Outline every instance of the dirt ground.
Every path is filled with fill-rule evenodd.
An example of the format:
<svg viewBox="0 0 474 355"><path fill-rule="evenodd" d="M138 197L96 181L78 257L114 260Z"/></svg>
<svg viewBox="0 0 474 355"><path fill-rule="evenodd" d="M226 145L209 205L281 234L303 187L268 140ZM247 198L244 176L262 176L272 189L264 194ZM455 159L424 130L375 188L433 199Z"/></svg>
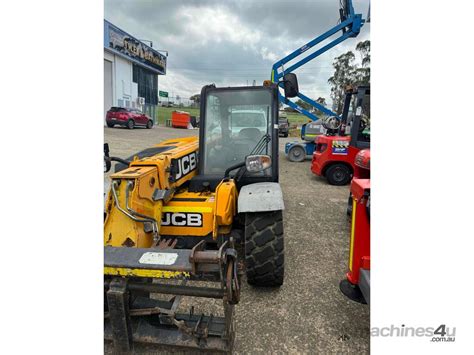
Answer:
<svg viewBox="0 0 474 355"><path fill-rule="evenodd" d="M285 284L278 290L263 290L249 287L243 279L240 303L236 306L235 315L236 336L234 348L234 354L301 353L355 353L360 354L369 353L369 334L370 322L368 306L355 303L345 298L339 290L339 282L343 278L347 268L349 241L349 221L346 215L346 206L349 188L331 186L323 179L311 174L310 161L291 163L284 156L284 144L298 138L280 138L280 182L283 190L285 206L284 217L285 243ZM166 139L186 136L197 135L198 130L180 130L159 126L150 130L144 129L129 130L120 128L105 128L105 142L109 143L111 155L125 158L138 151ZM163 351L149 346L136 346L135 353L163 353ZM106 342L105 349L106 353L112 352L110 344Z"/></svg>

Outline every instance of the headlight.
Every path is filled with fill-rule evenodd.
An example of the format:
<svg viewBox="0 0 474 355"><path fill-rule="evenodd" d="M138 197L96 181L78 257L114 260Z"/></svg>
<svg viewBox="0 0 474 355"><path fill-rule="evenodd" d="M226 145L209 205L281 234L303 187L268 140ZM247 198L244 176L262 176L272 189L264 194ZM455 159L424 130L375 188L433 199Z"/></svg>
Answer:
<svg viewBox="0 0 474 355"><path fill-rule="evenodd" d="M246 170L249 172L258 172L262 171L271 167L271 157L267 155L250 155L246 157Z"/></svg>

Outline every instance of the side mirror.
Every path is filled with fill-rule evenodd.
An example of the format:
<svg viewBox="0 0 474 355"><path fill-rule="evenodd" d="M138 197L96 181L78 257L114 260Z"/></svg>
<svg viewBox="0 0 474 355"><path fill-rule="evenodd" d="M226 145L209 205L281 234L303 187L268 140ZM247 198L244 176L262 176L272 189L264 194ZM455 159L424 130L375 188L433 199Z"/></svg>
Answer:
<svg viewBox="0 0 474 355"><path fill-rule="evenodd" d="M290 98L296 97L299 93L297 77L295 73L289 73L284 75L283 80L285 97Z"/></svg>
<svg viewBox="0 0 474 355"><path fill-rule="evenodd" d="M111 161L109 155L109 147L108 143L104 143L104 173L106 173L110 171L111 167Z"/></svg>

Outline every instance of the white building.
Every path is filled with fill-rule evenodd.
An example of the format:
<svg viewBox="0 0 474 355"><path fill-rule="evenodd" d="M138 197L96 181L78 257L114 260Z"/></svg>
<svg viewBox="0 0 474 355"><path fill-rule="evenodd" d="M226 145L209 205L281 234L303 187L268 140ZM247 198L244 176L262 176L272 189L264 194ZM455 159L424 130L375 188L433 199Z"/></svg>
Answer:
<svg viewBox="0 0 474 355"><path fill-rule="evenodd" d="M158 104L158 75L166 75L166 56L165 56L139 40L105 20L104 21L104 121L106 112L113 106L135 108L140 109L156 120L156 108Z"/></svg>

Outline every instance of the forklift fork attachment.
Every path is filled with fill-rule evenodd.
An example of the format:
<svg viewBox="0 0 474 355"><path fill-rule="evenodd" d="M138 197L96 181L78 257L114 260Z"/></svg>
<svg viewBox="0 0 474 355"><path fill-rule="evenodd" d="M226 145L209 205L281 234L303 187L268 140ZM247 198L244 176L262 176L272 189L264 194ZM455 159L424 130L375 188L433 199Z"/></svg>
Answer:
<svg viewBox="0 0 474 355"><path fill-rule="evenodd" d="M233 308L239 298L239 291L236 266L236 251L223 245L219 250L206 250L204 244L200 244L191 250L183 249L153 249L105 247L104 270L106 277L104 284L107 303L104 315L104 338L113 341L115 351L119 353L132 353L134 342L224 352L231 352L234 338L233 319ZM194 313L194 307L187 313L176 313L183 296L219 299L223 301L224 317ZM219 287L190 286L186 284L188 279L197 280L214 280ZM146 295L151 293L173 295L169 301L153 299ZM157 279L176 278L183 280L180 284L168 284Z"/></svg>

